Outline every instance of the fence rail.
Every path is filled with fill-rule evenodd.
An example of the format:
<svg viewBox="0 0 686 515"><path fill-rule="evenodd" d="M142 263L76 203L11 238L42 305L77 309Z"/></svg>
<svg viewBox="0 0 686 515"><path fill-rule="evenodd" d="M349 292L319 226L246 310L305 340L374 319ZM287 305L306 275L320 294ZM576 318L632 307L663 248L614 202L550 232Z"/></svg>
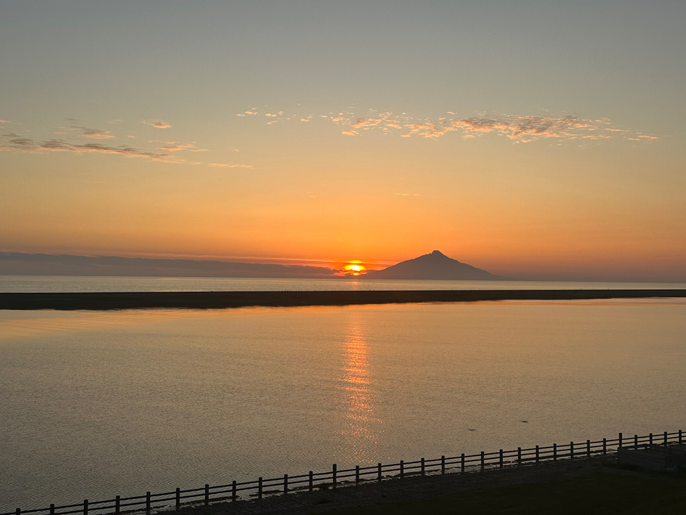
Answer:
<svg viewBox="0 0 686 515"><path fill-rule="evenodd" d="M489 452L437 458L387 464L379 463L373 466L359 466L339 471L335 463L330 471L290 476L286 474L282 477L253 480L214 486L207 484L199 488L172 491L128 497L117 496L113 499L93 502L86 500L80 503L60 506L51 505L47 508L22 510L18 508L12 512L1 513L0 515L14 515L33 514L60 515L102 513L106 511L115 515L144 511L148 515L153 511L172 508L178 509L184 505L201 504L207 505L213 502L257 498L269 495L315 490L390 479L403 479L410 476L433 474L462 473L535 464L546 461L583 459L615 452L620 448L640 449L684 443L682 430L675 432L668 432L625 438L621 432L617 438L564 444L555 444L523 449Z"/></svg>

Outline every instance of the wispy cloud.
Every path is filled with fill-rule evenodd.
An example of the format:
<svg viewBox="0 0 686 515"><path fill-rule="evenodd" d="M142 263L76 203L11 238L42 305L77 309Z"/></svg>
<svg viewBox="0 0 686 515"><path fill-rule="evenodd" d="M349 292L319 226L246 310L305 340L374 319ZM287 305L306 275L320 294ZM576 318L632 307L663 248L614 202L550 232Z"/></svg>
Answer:
<svg viewBox="0 0 686 515"><path fill-rule="evenodd" d="M437 139L449 133L456 133L463 138L468 139L491 133L505 136L511 140L519 142L529 142L540 139L555 138L562 140L589 139L600 140L614 137L602 131L611 123L606 119L583 119L573 116L536 116L506 115L463 118L455 117L441 117L437 119L413 120L405 115L395 115L389 111L369 116L352 119L338 116L330 120L343 126L342 133L348 135L357 135L370 130L398 133L404 137L417 137Z"/></svg>
<svg viewBox="0 0 686 515"><path fill-rule="evenodd" d="M171 125L161 120L157 119L158 120L143 120L142 123L149 125L156 128L163 129L169 128L172 126Z"/></svg>
<svg viewBox="0 0 686 515"><path fill-rule="evenodd" d="M405 138L416 137L430 139L439 139L450 132L464 139L471 139L487 134L503 136L514 142L526 143L542 139L553 139L557 141L587 140L602 140L616 138L639 141L658 140L657 136L638 133L634 131L615 127L608 118L593 119L567 115L546 115L542 116L505 114L468 117L460 117L448 110L447 115L434 119L413 117L405 112L398 113L378 111L370 109L361 114L351 110L336 113L303 115L302 113L287 114L283 111L264 113L270 120L268 124L292 119L304 122L319 118L326 119L339 126L343 135L356 136L369 132L378 132L386 134L395 134ZM261 115L255 108L242 114Z"/></svg>
<svg viewBox="0 0 686 515"><path fill-rule="evenodd" d="M185 150L196 151L201 151L205 149L196 149L195 145L191 144L171 144L160 147L160 149L165 151L174 152Z"/></svg>
<svg viewBox="0 0 686 515"><path fill-rule="evenodd" d="M111 139L116 137L109 131L81 126L71 125L73 126L59 126L55 132L55 135L60 136L67 136L71 139L77 138L96 139L100 140L103 139Z"/></svg>
<svg viewBox="0 0 686 515"><path fill-rule="evenodd" d="M234 168L247 168L251 169L254 168L252 165L236 164L212 163L208 163L208 166L213 167Z"/></svg>
<svg viewBox="0 0 686 515"><path fill-rule="evenodd" d="M92 139L110 139L116 137L108 131L83 127L76 127L81 130L81 136L85 138Z"/></svg>
<svg viewBox="0 0 686 515"><path fill-rule="evenodd" d="M81 126L72 125L67 127L61 126L53 129L52 134L57 135L50 138L41 138L33 136L30 131L0 133L0 151L24 153L29 154L45 154L55 152L78 154L88 154L117 155L132 158L139 158L154 161L173 164L184 163L190 165L233 168L253 168L253 165L244 164L211 163L183 158L178 153L187 152L209 152L208 148L199 148L195 142L189 143L175 141L157 140L144 140L148 143L141 142L135 147L128 144L117 145L103 142L88 142L83 140L109 140L117 137L109 131ZM239 152L236 148L227 147L231 152ZM125 138L135 139L135 135L129 135Z"/></svg>
<svg viewBox="0 0 686 515"><path fill-rule="evenodd" d="M158 153L154 152L148 152L132 147L124 145L118 146L111 146L98 143L74 144L61 139L53 139L41 141L25 137L9 138L4 141L0 141L0 150L12 150L22 152L36 153L59 152L69 152L78 154L93 153L122 155L128 157L150 159L154 161L161 161L171 163L184 161L169 154Z"/></svg>
<svg viewBox="0 0 686 515"><path fill-rule="evenodd" d="M180 143L171 141L151 140L149 143L163 144L158 149L169 152L187 151L196 152L203 152L209 149L198 148L195 144L191 143Z"/></svg>

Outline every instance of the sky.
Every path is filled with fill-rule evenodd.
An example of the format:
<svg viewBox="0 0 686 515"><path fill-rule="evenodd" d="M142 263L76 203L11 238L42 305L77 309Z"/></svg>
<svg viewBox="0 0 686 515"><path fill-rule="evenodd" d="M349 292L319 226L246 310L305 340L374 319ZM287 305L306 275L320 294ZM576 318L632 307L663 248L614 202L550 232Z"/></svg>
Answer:
<svg viewBox="0 0 686 515"><path fill-rule="evenodd" d="M435 250L498 275L525 279L686 281L686 103L685 99L686 3L682 1L530 1L278 0L274 1L78 0L0 0L0 252L225 260L341 267L354 260L373 270Z"/></svg>

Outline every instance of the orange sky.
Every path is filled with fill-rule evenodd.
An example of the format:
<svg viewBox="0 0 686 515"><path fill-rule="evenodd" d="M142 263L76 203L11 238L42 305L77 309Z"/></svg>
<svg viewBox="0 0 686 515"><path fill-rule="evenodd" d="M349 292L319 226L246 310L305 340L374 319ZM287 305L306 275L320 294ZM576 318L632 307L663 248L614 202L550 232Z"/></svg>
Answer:
<svg viewBox="0 0 686 515"><path fill-rule="evenodd" d="M499 10L436 1L423 10L406 3L389 11L379 6L364 13L341 6L275 8L268 14L256 8L226 5L210 11L180 7L166 18L143 6L135 17L123 18L111 7L83 10L51 8L39 13L18 5L0 19L0 32L24 38L15 51L1 45L0 112L0 251L187 258L343 265L355 259L374 269L435 250L493 273L511 277L686 281L686 174L683 87L686 76L674 66L686 49L678 5L633 11L604 6L516 8L504 2ZM349 40L348 23L367 28ZM182 25L190 39L172 37ZM102 61L116 47L118 57ZM478 27L489 27L489 39Z"/></svg>

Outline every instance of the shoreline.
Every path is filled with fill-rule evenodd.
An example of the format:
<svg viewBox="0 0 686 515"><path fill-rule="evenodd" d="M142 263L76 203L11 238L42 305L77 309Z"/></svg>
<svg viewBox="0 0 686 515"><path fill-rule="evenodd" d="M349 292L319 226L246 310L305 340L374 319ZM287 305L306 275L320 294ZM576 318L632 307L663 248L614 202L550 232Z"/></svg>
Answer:
<svg viewBox="0 0 686 515"><path fill-rule="evenodd" d="M92 310L97 311L135 309L220 309L250 307L282 307L337 306L373 304L440 303L515 300L590 300L613 299L686 298L686 289L636 289L618 290L384 290L362 291L249 291L209 292L124 292L88 293L0 293L0 310Z"/></svg>

